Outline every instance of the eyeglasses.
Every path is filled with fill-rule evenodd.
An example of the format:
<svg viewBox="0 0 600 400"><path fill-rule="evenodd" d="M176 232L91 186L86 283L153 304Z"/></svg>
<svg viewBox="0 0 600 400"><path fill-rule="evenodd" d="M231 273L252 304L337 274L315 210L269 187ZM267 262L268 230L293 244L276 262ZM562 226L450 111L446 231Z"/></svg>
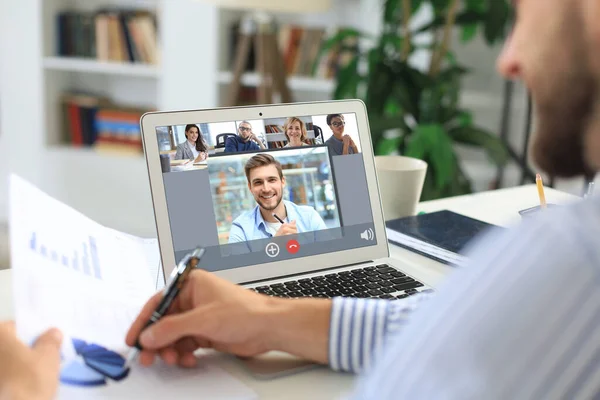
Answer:
<svg viewBox="0 0 600 400"><path fill-rule="evenodd" d="M340 127L345 125L345 122L343 121L339 122L332 122L332 126L337 127L335 128Z"/></svg>
<svg viewBox="0 0 600 400"><path fill-rule="evenodd" d="M247 127L241 127L240 125L239 129L242 131L251 131L251 128Z"/></svg>

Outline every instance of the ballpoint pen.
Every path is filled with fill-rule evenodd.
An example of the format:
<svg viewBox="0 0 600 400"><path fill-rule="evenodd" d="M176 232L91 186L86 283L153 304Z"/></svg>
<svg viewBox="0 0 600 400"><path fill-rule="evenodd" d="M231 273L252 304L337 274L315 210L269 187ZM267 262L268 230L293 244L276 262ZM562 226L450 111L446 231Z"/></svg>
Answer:
<svg viewBox="0 0 600 400"><path fill-rule="evenodd" d="M142 331L162 318L167 312L169 308L180 292L188 275L199 263L205 251L203 248L198 247L192 252L184 256L177 266L172 272L168 282L163 291L163 298L149 319ZM142 349L138 339L128 355L125 365L127 368Z"/></svg>
<svg viewBox="0 0 600 400"><path fill-rule="evenodd" d="M285 224L285 222L278 216L274 213L272 214L281 224Z"/></svg>

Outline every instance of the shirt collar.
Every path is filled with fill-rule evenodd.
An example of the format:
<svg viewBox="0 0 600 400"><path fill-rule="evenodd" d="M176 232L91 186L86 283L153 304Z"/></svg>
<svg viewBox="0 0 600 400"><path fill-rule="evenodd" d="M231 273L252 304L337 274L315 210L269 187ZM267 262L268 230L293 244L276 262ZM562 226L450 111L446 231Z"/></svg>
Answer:
<svg viewBox="0 0 600 400"><path fill-rule="evenodd" d="M254 222L256 228L261 229L261 226L266 229L266 223L260 211L260 208L257 204L254 210ZM286 209L287 219L289 221L293 221L295 214L296 216L294 207L290 206L290 203L284 200L281 201L284 203Z"/></svg>

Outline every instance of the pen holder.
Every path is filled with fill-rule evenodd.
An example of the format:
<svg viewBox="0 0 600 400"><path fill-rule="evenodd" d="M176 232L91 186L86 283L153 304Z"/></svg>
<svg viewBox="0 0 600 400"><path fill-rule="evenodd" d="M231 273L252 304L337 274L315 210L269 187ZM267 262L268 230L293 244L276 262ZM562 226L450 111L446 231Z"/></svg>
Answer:
<svg viewBox="0 0 600 400"><path fill-rule="evenodd" d="M540 212L544 211L540 205L533 207L519 211L519 213L523 219L528 218L530 218L540 214ZM547 209L559 207L558 205L554 204L547 204Z"/></svg>

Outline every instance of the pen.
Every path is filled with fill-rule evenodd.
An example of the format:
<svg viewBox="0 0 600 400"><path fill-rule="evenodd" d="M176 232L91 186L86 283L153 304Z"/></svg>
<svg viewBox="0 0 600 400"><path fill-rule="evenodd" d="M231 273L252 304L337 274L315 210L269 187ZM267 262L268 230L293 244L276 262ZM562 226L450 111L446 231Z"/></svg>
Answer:
<svg viewBox="0 0 600 400"><path fill-rule="evenodd" d="M544 191L542 179L540 174L536 174L536 181L540 203L541 208L546 208L547 206Z"/></svg>
<svg viewBox="0 0 600 400"><path fill-rule="evenodd" d="M199 263L205 251L203 248L196 248L194 251L186 255L179 263L176 269L173 270L168 282L163 291L163 298L147 322L142 331L162 318L167 312L169 308L180 292L188 275ZM126 368L132 362L142 349L138 339L128 355L125 365Z"/></svg>
<svg viewBox="0 0 600 400"><path fill-rule="evenodd" d="M281 224L285 224L285 222L279 217L274 213L272 214Z"/></svg>

